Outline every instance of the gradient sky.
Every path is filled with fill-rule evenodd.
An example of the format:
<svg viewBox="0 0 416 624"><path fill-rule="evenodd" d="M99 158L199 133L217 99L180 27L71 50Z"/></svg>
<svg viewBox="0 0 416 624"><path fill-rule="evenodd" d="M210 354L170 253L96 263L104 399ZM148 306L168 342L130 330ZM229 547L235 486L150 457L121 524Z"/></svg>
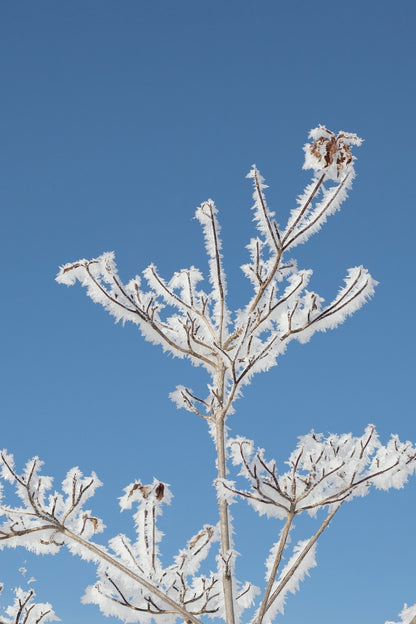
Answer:
<svg viewBox="0 0 416 624"><path fill-rule="evenodd" d="M67 289L54 281L59 264L115 249L121 277L127 280L154 260L164 277L193 264L206 271L201 233L193 217L195 206L212 196L220 212L231 301L239 308L249 290L237 268L248 258L244 247L253 232L250 211L252 189L245 176L254 161L270 186L267 199L282 224L309 177L301 169L308 130L321 123L333 130L354 131L366 140L356 151L358 175L348 201L317 236L295 251L300 267L314 269L313 288L330 301L349 267L363 263L380 283L374 299L336 331L316 335L308 345L291 344L279 367L254 379L229 423L233 433L250 436L283 464L301 434L311 431L361 434L367 422L375 424L384 442L392 431L404 439L416 440L414 397L415 226L414 160L415 132L415 3L410 1L352 0L348 3L266 0L153 0L73 0L69 2L20 0L0 6L1 124L1 365L1 446L15 452L19 464L38 454L59 482L74 464L87 473L94 469L104 483L93 508L108 526L105 537L133 530L128 512L119 515L117 497L135 477L147 483L154 476L170 483L176 498L163 517L165 562L205 523L216 521L213 450L204 422L174 407L167 395L178 383L201 389L205 382L204 372L174 360L142 340L135 327L118 325L78 287ZM379 624L396 617L404 602L416 603L415 560L416 479L405 490L388 494L376 492L345 505L318 546L318 566L287 605L284 624L307 621L311 624ZM18 568L25 564L36 579L38 599L51 601L63 622L97 624L104 619L95 607L79 605L84 586L95 581L94 568L66 555L35 559L22 550L0 552L0 582L26 584ZM243 508L235 510L240 577L262 584L264 557L281 527ZM312 523L298 522L302 539L312 532Z"/></svg>

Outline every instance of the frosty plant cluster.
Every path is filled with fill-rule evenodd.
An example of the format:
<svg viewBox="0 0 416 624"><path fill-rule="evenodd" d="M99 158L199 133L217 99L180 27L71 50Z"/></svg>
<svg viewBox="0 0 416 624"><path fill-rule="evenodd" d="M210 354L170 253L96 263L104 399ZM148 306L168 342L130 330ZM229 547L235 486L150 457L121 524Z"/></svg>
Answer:
<svg viewBox="0 0 416 624"><path fill-rule="evenodd" d="M12 605L8 606L4 611L3 615L0 611L0 624L47 624L45 623L60 620L56 616L50 604L46 603L38 603L34 600L36 593L32 590L25 591L18 587L15 591L15 598ZM0 585L0 596L4 586Z"/></svg>
<svg viewBox="0 0 416 624"><path fill-rule="evenodd" d="M312 271L300 269L289 255L298 244L306 242L342 204L355 178L352 147L362 144L356 134L340 132L337 136L322 126L312 130L305 148L305 169L312 169L312 179L297 201L284 228L279 226L266 202L264 180L255 165L248 175L254 186L253 218L258 234L248 243L249 261L241 268L251 284L246 306L236 311L229 310L217 210L210 199L197 208L196 217L202 226L209 266L209 289L204 291L202 274L195 266L176 272L169 281L164 279L153 264L126 284L119 279L113 253L106 253L92 260L81 260L61 266L56 281L70 286L79 280L93 301L101 304L119 321L137 323L144 337L169 353L203 367L208 374L207 394L200 396L183 384L170 395L177 405L206 420L216 449L218 508L218 523L205 525L165 568L159 554L160 533L156 523L171 495L167 484L157 479L147 486L138 481L128 485L121 500L121 509L133 509L137 535L133 540L120 533L105 545L96 539L103 528L102 521L85 506L100 483L95 474L85 478L77 467L69 472L59 492L53 490L51 478L41 475L41 462L34 457L20 473L6 450L1 455L2 476L5 487L14 487L21 502L18 507L1 502L0 546L20 545L39 553L56 553L63 546L97 565L98 582L87 588L83 601L96 603L105 615L113 615L127 622L159 622L167 624L182 618L186 623L201 624L209 616L233 624L243 620L258 624L273 622L283 611L288 592L295 592L304 576L314 565L317 541L341 506L356 496L364 496L372 486L383 489L402 487L416 467L416 447L394 436L383 446L371 424L359 438L349 434L324 436L313 433L303 436L287 462L289 469L281 473L275 461L267 459L265 452L243 437L228 438L226 424L244 385L249 384L255 374L272 368L292 340L307 342L316 331L325 331L340 324L372 297L376 283L363 266L349 268L343 285L329 304L309 287ZM279 524L280 535L266 560L266 587L258 589L248 580L238 581L229 506L245 500L260 514L265 514ZM291 543L295 516L305 512L314 517L319 512L320 523L308 539ZM212 548L217 554L215 570L206 571L205 559ZM402 614L402 624L413 623L414 608L406 607Z"/></svg>

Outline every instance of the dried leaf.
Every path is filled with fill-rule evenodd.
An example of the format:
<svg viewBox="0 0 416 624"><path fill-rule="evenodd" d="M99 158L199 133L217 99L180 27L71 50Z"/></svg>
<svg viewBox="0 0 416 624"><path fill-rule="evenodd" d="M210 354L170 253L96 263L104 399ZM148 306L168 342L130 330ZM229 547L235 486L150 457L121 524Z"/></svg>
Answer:
<svg viewBox="0 0 416 624"><path fill-rule="evenodd" d="M86 523L88 520L91 521L94 527L94 531L98 530L99 526L99 520L95 517L87 516L89 515L85 514L83 516L84 523L83 521L83 527L81 533L84 531Z"/></svg>
<svg viewBox="0 0 416 624"><path fill-rule="evenodd" d="M198 541L205 535L205 531L203 530L195 536L189 543L190 548L194 548Z"/></svg>
<svg viewBox="0 0 416 624"><path fill-rule="evenodd" d="M142 495L144 499L148 498L149 492L148 486L143 486L139 485L139 489L142 494Z"/></svg>
<svg viewBox="0 0 416 624"><path fill-rule="evenodd" d="M88 519L92 522L95 531L98 530L99 524L99 522L97 518L95 517L88 517Z"/></svg>
<svg viewBox="0 0 416 624"><path fill-rule="evenodd" d="M325 128L322 129L331 136L330 137L322 136L316 139L310 146L311 154L322 164L323 168L331 166L335 161L338 171L349 165L352 161L351 149L346 140L355 139L355 135L348 135L341 133L337 136L333 133Z"/></svg>
<svg viewBox="0 0 416 624"><path fill-rule="evenodd" d="M141 484L139 483L134 483L128 495L128 497L131 497L136 490L141 487Z"/></svg>
<svg viewBox="0 0 416 624"><path fill-rule="evenodd" d="M164 493L164 489L165 487L163 483L159 483L155 491L156 495L156 499L159 501L163 499Z"/></svg>

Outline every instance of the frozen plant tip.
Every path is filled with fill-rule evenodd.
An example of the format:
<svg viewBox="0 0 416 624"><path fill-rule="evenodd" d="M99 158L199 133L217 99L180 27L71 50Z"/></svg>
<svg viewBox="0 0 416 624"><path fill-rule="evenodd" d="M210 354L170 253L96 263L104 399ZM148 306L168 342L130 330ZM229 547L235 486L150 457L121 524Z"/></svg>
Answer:
<svg viewBox="0 0 416 624"><path fill-rule="evenodd" d="M145 338L170 354L187 359L208 372L207 391L201 395L182 384L170 395L175 404L206 420L216 451L218 521L206 524L186 544L168 566L163 565L159 550L162 535L156 526L164 505L172 499L168 484L156 478L149 485L136 480L126 488L120 500L121 510L132 509L137 535L132 539L120 533L103 545L96 540L105 527L96 514L84 507L100 483L94 474L85 478L77 468L71 469L58 492L52 489L52 479L41 474L41 462L35 457L21 473L15 469L12 456L4 451L0 456L4 486L13 486L22 504L14 506L1 501L0 547L20 545L38 553L56 553L63 547L96 565L98 580L87 588L83 601L97 604L102 612L128 622L172 624L177 620L199 624L212 617L229 624L245 621L254 624L269 624L282 612L289 592L294 593L316 562L317 542L344 502L366 494L371 486L382 489L401 488L416 468L416 447L393 436L384 446L371 425L362 436L308 434L301 437L284 473L278 473L277 464L245 437L227 438L228 421L243 388L255 374L273 368L292 340L306 342L317 332L337 327L372 297L376 283L364 266L348 268L344 283L329 303L309 287L313 271L299 268L290 255L295 247L307 241L346 200L355 175L352 148L361 144L359 137L346 131L336 134L321 126L311 131L305 150L305 169L312 169L312 176L282 228L267 204L264 179L255 165L248 174L253 186L253 219L258 233L248 242L249 261L241 267L250 284L243 308L232 310L227 297L228 290L217 209L211 199L199 205L195 215L203 230L209 271L206 284L198 267L183 268L165 280L153 264L124 284L118 274L113 251L95 258L62 265L56 281L70 286L79 280L93 301L101 304L116 320L137 324ZM279 540L272 545L266 563L266 586L259 591L251 581L238 582L236 554L231 538L233 531L229 506L246 499L256 511L282 523ZM305 511L315 525L307 537L301 536L286 557L296 517ZM207 569L211 551L216 550L214 569ZM232 464L239 466L240 474L230 479ZM239 483L242 476L250 484L246 487Z"/></svg>
<svg viewBox="0 0 416 624"><path fill-rule="evenodd" d="M304 168L311 168L319 171L325 169L326 175L333 175L337 178L340 176L341 172L346 170L355 158L351 152L351 145L361 146L363 140L355 134L343 132L339 132L337 136L324 126L320 126L310 131L309 138L313 140L313 144L305 144L305 163Z"/></svg>

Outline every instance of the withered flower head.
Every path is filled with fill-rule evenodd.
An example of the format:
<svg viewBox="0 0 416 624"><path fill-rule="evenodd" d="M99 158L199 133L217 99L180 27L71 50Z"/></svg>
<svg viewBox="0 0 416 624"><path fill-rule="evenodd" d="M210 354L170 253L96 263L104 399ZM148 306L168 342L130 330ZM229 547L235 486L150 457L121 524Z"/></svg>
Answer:
<svg viewBox="0 0 416 624"><path fill-rule="evenodd" d="M361 145L362 141L357 135L352 133L340 132L336 135L324 126L319 126L310 131L309 137L314 141L305 145L305 163L304 168L319 170L327 169L332 167L336 173L337 178L341 170L345 169L352 164L354 158L351 153L351 145Z"/></svg>

